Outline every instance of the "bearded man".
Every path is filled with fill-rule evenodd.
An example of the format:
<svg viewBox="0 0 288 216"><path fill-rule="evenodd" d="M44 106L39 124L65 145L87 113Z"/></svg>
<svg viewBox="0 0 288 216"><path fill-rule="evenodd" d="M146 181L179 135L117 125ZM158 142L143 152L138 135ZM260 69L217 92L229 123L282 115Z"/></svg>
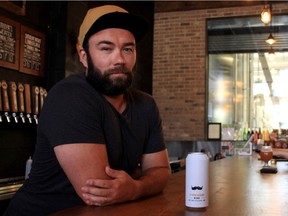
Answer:
<svg viewBox="0 0 288 216"><path fill-rule="evenodd" d="M5 215L47 215L53 212L83 204L98 206L102 206L135 200L141 197L155 195L163 190L171 174L167 151L163 137L161 120L156 103L151 96L131 87L133 72L136 62L136 44L145 35L149 26L146 20L138 16L132 15L122 8L110 5L89 9L80 27L77 48L80 60L85 69L84 73L68 77L57 83L48 93L39 120L37 138L31 171L28 178L11 201Z"/></svg>

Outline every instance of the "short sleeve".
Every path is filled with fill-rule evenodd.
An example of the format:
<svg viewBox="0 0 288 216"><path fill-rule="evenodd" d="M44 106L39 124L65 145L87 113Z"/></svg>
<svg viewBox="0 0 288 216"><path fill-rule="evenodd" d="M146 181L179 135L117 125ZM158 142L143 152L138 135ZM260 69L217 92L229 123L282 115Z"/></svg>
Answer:
<svg viewBox="0 0 288 216"><path fill-rule="evenodd" d="M105 143L105 141L101 125L101 110L100 105L93 95L93 91L90 91L89 86L79 83L68 82L57 85L49 92L44 104L42 114L41 112L39 123L39 128L49 141L50 145L53 147L57 145L71 143Z"/></svg>

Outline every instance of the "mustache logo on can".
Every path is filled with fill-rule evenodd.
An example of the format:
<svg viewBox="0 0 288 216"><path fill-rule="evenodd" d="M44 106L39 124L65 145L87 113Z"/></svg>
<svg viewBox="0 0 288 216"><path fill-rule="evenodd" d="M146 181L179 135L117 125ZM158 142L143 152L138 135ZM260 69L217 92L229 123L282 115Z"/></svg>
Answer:
<svg viewBox="0 0 288 216"><path fill-rule="evenodd" d="M194 190L202 190L203 189L203 185L202 187L198 186L191 186L191 189Z"/></svg>

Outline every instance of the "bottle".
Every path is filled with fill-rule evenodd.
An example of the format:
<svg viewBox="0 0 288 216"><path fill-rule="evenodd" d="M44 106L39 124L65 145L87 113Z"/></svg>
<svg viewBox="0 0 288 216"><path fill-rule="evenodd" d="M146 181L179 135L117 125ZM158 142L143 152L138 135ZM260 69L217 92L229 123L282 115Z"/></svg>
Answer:
<svg viewBox="0 0 288 216"><path fill-rule="evenodd" d="M262 135L261 128L259 128L258 137L259 140L262 140Z"/></svg>
<svg viewBox="0 0 288 216"><path fill-rule="evenodd" d="M248 135L247 130L245 127L243 130L243 140L246 141L248 140Z"/></svg>
<svg viewBox="0 0 288 216"><path fill-rule="evenodd" d="M254 136L254 129L252 128L251 132L251 136L255 137Z"/></svg>
<svg viewBox="0 0 288 216"><path fill-rule="evenodd" d="M28 160L26 162L25 177L25 179L28 179L29 177L30 169L31 171L32 160L31 155Z"/></svg>
<svg viewBox="0 0 288 216"><path fill-rule="evenodd" d="M202 209L208 207L209 195L209 161L208 157L205 153L199 152L189 153L186 159L186 166L185 189L185 204L188 209Z"/></svg>
<svg viewBox="0 0 288 216"><path fill-rule="evenodd" d="M262 140L265 140L265 135L266 137L265 132L266 134L266 129L264 127L262 130Z"/></svg>
<svg viewBox="0 0 288 216"><path fill-rule="evenodd" d="M257 145L258 137L258 133L256 127L253 134L254 137L253 142L253 150L257 151L256 150L258 149Z"/></svg>
<svg viewBox="0 0 288 216"><path fill-rule="evenodd" d="M265 133L264 139L267 143L270 139L270 134L268 129L266 129L264 135Z"/></svg>
<svg viewBox="0 0 288 216"><path fill-rule="evenodd" d="M243 130L241 127L238 132L238 139L236 140L243 140Z"/></svg>
<svg viewBox="0 0 288 216"><path fill-rule="evenodd" d="M254 135L254 143L257 144L258 136L258 132L255 128Z"/></svg>
<svg viewBox="0 0 288 216"><path fill-rule="evenodd" d="M250 129L249 127L248 129L247 136L247 140L251 138L249 137L253 134L252 133Z"/></svg>

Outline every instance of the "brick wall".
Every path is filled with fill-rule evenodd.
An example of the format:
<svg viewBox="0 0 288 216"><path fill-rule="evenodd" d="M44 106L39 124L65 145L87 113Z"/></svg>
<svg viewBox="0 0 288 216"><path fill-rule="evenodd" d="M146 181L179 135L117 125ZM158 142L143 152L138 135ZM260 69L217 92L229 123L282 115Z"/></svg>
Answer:
<svg viewBox="0 0 288 216"><path fill-rule="evenodd" d="M206 60L206 19L214 18L250 16L252 15L259 16L263 8L263 4L262 6L238 7L219 9L199 10L172 12L155 13L154 30L153 71L153 95L159 107L161 116L163 120L164 134L167 141L175 140L179 141L192 140L205 140L206 136ZM273 14L288 14L288 3L282 3L273 5Z"/></svg>

